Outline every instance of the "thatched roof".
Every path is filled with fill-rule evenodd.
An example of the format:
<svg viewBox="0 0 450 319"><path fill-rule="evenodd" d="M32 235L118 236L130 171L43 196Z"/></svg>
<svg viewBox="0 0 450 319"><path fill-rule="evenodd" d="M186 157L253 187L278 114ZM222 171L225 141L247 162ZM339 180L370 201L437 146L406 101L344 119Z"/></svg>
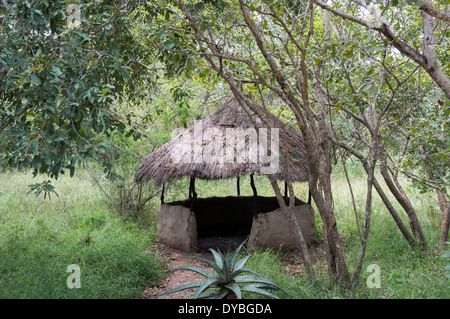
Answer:
<svg viewBox="0 0 450 319"><path fill-rule="evenodd" d="M267 129L267 133L256 129L250 118L235 99L231 99L213 113L176 136L171 140L154 151L144 159L136 175L136 181L147 181L151 179L158 185L187 176L209 180L226 179L255 173L260 174L273 173L278 180L285 180L282 162L275 152L272 154L266 150L276 150L275 144L271 144L271 140L277 141L276 136L277 130ZM309 166L302 136L294 130L284 129L285 124L273 116L274 126L278 128L280 150L282 146L291 154L288 158L288 170L291 181L307 181L309 177ZM253 120L260 124L264 123L257 116L253 116ZM264 159L263 154L273 155L271 161ZM266 137L268 147L264 147L264 136Z"/></svg>

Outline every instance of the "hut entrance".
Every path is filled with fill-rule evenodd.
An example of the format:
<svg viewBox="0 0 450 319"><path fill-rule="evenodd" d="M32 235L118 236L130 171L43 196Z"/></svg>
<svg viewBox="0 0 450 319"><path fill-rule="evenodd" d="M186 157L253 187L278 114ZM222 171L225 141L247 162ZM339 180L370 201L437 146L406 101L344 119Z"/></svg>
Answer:
<svg viewBox="0 0 450 319"><path fill-rule="evenodd" d="M195 215L197 235L197 245L199 250L206 250L210 248L225 250L228 248L235 248L241 244L250 234L253 221L252 206L253 201L251 197L241 197L229 196L227 197L216 197L189 199L182 201L169 203L169 205L180 205L187 208L192 209Z"/></svg>
<svg viewBox="0 0 450 319"><path fill-rule="evenodd" d="M210 248L223 250L233 249L249 238L248 245L255 246L277 247L284 245L288 248L295 245L295 240L289 240L288 227L279 207L276 197L248 196L229 196L227 197L215 197L190 199L162 204L161 208L158 214L158 240L170 246L187 251L206 250ZM312 241L315 231L314 213L311 206L296 198L295 213L308 241ZM288 205L288 198L284 199ZM257 214L253 214L256 207Z"/></svg>

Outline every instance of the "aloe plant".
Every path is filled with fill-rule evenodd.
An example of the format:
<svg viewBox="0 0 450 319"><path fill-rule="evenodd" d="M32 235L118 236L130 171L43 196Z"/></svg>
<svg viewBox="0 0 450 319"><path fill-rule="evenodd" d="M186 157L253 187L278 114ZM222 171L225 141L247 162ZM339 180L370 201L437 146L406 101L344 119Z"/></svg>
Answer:
<svg viewBox="0 0 450 319"><path fill-rule="evenodd" d="M206 270L199 267L191 266L185 266L174 269L171 273L181 270L187 270L196 272L205 277L205 280L200 282L193 282L173 289L158 295L160 296L176 292L187 289L198 288L193 297L194 299L201 298L207 298L220 299L224 298L235 299L233 298L242 299L243 297L242 292L249 292L258 294L265 297L279 299L279 297L265 290L277 290L282 291L287 294L284 290L274 283L268 280L263 278L257 273L250 269L243 267L252 255L250 254L237 261L237 257L245 242L245 240L234 253L227 254L226 258L220 251L212 249L208 249L212 252L215 262L203 258L191 256L185 257L202 261L209 265L215 272L215 273Z"/></svg>

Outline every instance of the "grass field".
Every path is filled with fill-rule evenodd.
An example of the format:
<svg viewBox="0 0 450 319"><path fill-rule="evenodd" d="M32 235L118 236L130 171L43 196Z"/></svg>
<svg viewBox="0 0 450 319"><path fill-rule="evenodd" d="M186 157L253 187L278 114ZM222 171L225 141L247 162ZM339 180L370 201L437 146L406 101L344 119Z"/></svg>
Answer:
<svg viewBox="0 0 450 319"><path fill-rule="evenodd" d="M112 211L85 171L79 170L74 178L63 177L53 182L59 195L44 200L42 196L27 195L27 185L42 181L32 179L31 174L6 172L0 174L0 298L131 298L140 297L145 286L158 283L165 275L162 261L152 246L156 239L155 210L147 210L146 224L134 217L127 217ZM417 211L429 244L428 249L409 248L377 195L374 200L372 225L360 283L349 290L342 290L332 285L328 279L324 252L315 248L314 268L318 280L314 283L309 282L301 269L292 277L286 269L286 260L295 261L297 257L292 254L273 251L256 251L246 265L279 285L294 298L450 298L449 280L443 268L450 262L441 256L448 249L441 249L438 244L441 215L433 194L421 194L415 189L407 187L407 191ZM342 174L338 170L333 176L335 207L339 230L342 235L347 264L352 274L359 250L359 241L348 187ZM217 182L196 182L196 190L200 197L235 195L235 180ZM358 207L364 207L365 197L365 181L356 168L352 175L352 185ZM71 264L79 264L81 273L81 289L69 289L67 283L68 276L67 267ZM165 194L168 201L187 197L187 185L185 180L174 184ZM365 270L371 263L379 266L381 283L380 288L368 288L365 281L371 273ZM272 189L264 177L257 177L256 182L259 194L272 195ZM296 195L302 199L307 199L307 186L299 183L296 187ZM241 194L251 194L251 188L246 181L241 181ZM316 217L319 242L320 240L320 218ZM358 211L361 224L364 211Z"/></svg>
<svg viewBox="0 0 450 319"><path fill-rule="evenodd" d="M34 183L30 174L2 173L0 179L0 298L128 298L141 296L142 287L150 283L157 283L162 277L163 271L161 262L155 252L150 249L156 235L151 229L143 229L138 221L124 218L109 211L98 191L90 182L88 177L80 171L78 176L73 178L61 178L54 183L60 198L52 195L51 200L26 194L28 185ZM77 264L80 268L81 289L69 289L67 283L68 276L67 267L71 264Z"/></svg>

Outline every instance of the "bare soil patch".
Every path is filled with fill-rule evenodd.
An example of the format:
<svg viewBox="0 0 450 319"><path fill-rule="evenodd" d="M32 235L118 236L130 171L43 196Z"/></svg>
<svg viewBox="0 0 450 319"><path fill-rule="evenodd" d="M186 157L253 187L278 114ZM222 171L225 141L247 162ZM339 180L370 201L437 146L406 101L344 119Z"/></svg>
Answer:
<svg viewBox="0 0 450 319"><path fill-rule="evenodd" d="M193 282L202 281L204 277L192 271L185 270L181 270L169 274L165 280L158 286L148 287L144 292L144 298L153 299L190 299L195 291L195 288L174 293L162 296L157 296L160 294L180 286ZM195 259L185 258L188 256L193 256L213 260L213 255L209 252L202 251L195 253L189 253L163 245L157 243L157 249L166 262L168 272L169 272L179 267L186 266L194 266L203 268L209 271L212 269L205 263Z"/></svg>

